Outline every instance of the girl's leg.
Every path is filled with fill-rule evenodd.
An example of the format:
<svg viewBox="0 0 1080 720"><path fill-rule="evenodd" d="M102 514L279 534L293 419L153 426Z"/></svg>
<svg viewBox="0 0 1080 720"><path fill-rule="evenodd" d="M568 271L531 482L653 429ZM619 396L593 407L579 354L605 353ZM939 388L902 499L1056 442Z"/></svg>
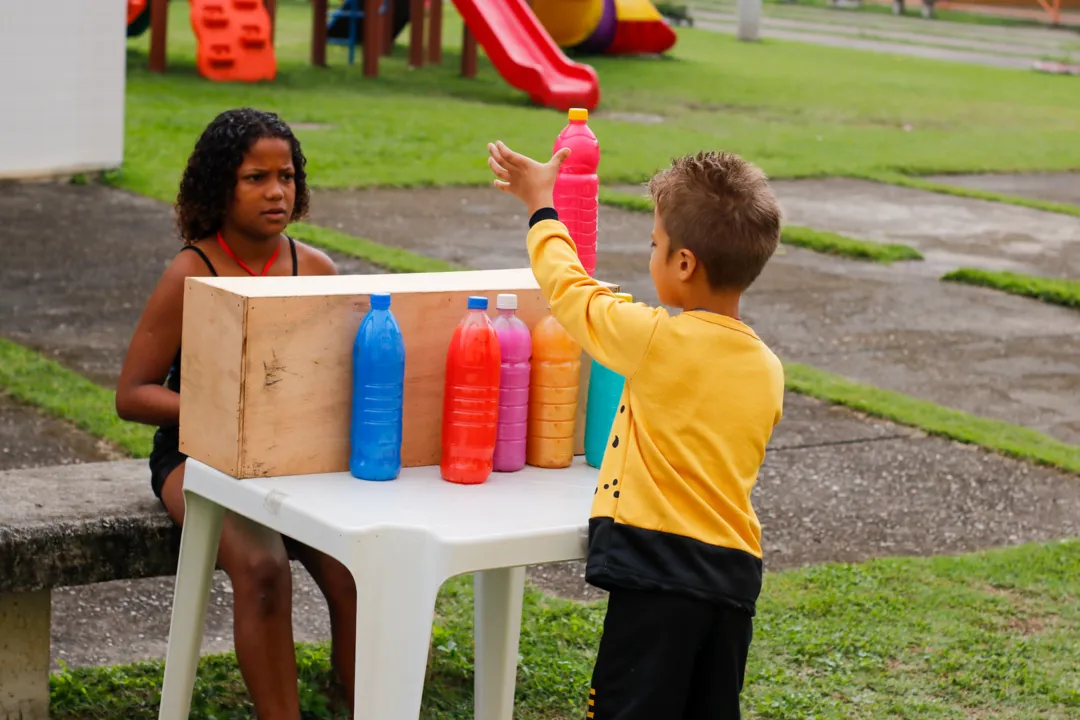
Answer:
<svg viewBox="0 0 1080 720"><path fill-rule="evenodd" d="M291 610L292 591L289 561L280 535L231 513L225 514L217 561L230 578L234 589L234 641L239 666L260 720L297 720L300 716ZM182 493L185 465L181 464L167 478L162 490L162 500L173 519L182 526L184 519L184 498Z"/></svg>
<svg viewBox="0 0 1080 720"><path fill-rule="evenodd" d="M327 600L331 623L332 647L332 662L335 673L345 692L351 717L352 710L354 706L356 621L357 617L357 598L355 582L349 570L337 560L310 547L296 543L296 555L311 575Z"/></svg>

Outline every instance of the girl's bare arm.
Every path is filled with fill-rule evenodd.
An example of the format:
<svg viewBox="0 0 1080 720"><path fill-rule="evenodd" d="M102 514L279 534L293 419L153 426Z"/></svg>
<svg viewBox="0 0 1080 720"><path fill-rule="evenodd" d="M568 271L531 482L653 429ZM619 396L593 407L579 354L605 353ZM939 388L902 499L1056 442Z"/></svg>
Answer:
<svg viewBox="0 0 1080 720"><path fill-rule="evenodd" d="M179 422L179 394L162 386L181 343L184 283L187 277L206 275L206 267L194 252L182 252L173 260L149 298L136 327L125 358L116 392L116 410L121 419L157 426L176 426Z"/></svg>

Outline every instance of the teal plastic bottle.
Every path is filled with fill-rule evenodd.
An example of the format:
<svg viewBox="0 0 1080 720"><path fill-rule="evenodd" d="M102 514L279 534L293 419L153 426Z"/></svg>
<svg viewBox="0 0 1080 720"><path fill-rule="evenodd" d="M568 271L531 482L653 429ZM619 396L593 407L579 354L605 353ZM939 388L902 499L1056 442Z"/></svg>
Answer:
<svg viewBox="0 0 1080 720"><path fill-rule="evenodd" d="M593 359L591 365L587 398L585 436L584 442L586 463L597 469L601 466L608 443L609 437L625 384L624 378ZM625 293L615 293L616 297L628 302L632 300L632 295Z"/></svg>

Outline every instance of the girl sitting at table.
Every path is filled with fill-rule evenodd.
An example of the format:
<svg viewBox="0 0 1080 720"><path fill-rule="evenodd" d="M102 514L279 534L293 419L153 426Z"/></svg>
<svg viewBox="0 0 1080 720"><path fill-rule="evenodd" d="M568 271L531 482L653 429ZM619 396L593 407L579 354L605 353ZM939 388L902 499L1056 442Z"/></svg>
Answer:
<svg viewBox="0 0 1080 720"><path fill-rule="evenodd" d="M182 526L185 512L183 489L186 456L179 450L181 336L184 286L187 277L262 275L337 275L335 264L327 255L284 234L288 222L305 217L309 202L304 156L299 142L289 127L274 114L246 108L223 112L207 126L195 146L182 177L176 207L178 228L184 244L164 272L148 300L129 346L117 388L116 409L122 419L157 426L149 461L152 489L175 522ZM349 571L335 559L227 512L216 561L231 579L234 592L234 643L239 666L260 720L298 720L300 713L292 617L292 583L289 559L299 559L321 589L330 609L333 667L352 710L355 660L356 589Z"/></svg>

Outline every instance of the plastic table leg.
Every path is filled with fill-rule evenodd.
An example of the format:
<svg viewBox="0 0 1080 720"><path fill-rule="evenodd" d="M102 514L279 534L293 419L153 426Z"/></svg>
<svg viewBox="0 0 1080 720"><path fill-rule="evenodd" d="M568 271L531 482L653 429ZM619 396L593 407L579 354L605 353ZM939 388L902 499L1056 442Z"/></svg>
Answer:
<svg viewBox="0 0 1080 720"><path fill-rule="evenodd" d="M222 526L224 509L203 497L185 492L186 509L177 570L170 630L159 716L159 720L184 720L188 718L203 634L203 627Z"/></svg>
<svg viewBox="0 0 1080 720"><path fill-rule="evenodd" d="M357 589L357 615L354 720L401 720L419 717L421 708L433 618L438 591L444 578L429 571L426 549L386 543L381 558L373 559L373 563L393 565L380 571L366 564L349 564Z"/></svg>
<svg viewBox="0 0 1080 720"><path fill-rule="evenodd" d="M475 681L474 710L475 720L512 720L513 713L525 574L524 566L476 572L474 576L475 600Z"/></svg>

